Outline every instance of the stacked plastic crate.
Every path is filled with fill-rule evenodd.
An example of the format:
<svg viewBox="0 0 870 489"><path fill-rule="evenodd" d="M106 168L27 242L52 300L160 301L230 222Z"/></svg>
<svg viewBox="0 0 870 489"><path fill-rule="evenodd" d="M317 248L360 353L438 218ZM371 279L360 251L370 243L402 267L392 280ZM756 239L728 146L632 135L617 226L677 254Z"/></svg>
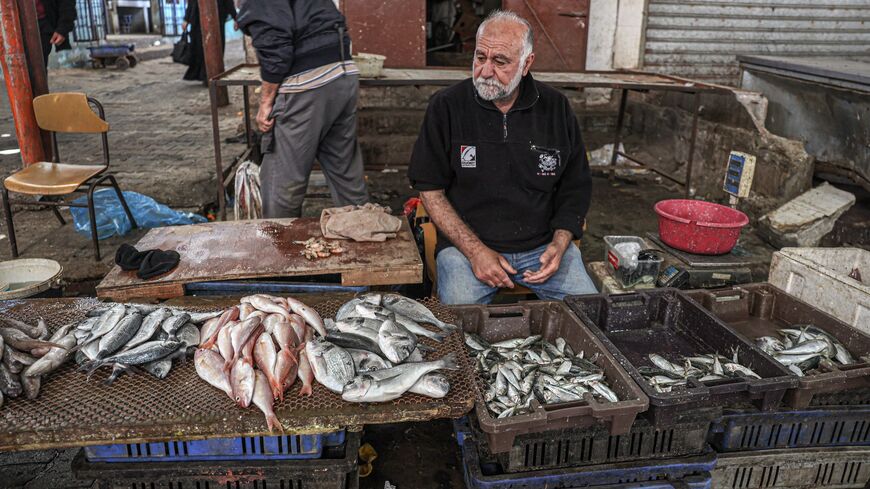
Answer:
<svg viewBox="0 0 870 489"><path fill-rule="evenodd" d="M360 444L360 433L342 431L334 433L315 435L262 436L95 446L84 448L73 461L73 471L78 478L97 480L102 489L139 487L153 489L228 487L236 489L275 487L290 489L356 489L358 485L357 454Z"/></svg>
<svg viewBox="0 0 870 489"><path fill-rule="evenodd" d="M711 444L720 454L714 475L715 487L729 489L756 488L863 488L870 484L870 364L867 356L870 352L870 336L769 284L753 284L720 291L697 291L690 294L699 304L708 309L738 334L751 341L761 336L775 336L781 327L813 325L826 331L848 349L858 363L847 366L827 365L808 372L793 389L788 390L780 410L764 412L752 409L726 410L714 425L709 438Z"/></svg>
<svg viewBox="0 0 870 489"><path fill-rule="evenodd" d="M658 394L643 380L631 363L594 323L599 322L602 328L663 328L679 330L688 323L707 322L707 327L733 345L741 343L739 339L698 306L691 307L689 299L670 291L665 294L616 296L586 296L600 314L574 314L575 304L551 302L522 303L515 306L464 306L456 308L462 328L490 342L539 334L550 342L562 336L575 352L584 351L588 359L593 356L620 400L614 403L598 402L589 396L583 402L536 407L532 413L499 419L489 414L480 396L473 416L455 427L462 450L466 483L469 488L545 488L550 489L588 487L630 488L639 487L711 487L716 455L705 442L712 423L721 413L721 406L729 401L748 402L754 400L766 407L779 401L789 386L796 383L778 366L771 362L764 368L766 389L749 389L750 381L725 389L692 388L688 394ZM614 307L611 302L617 297L627 297ZM647 342L646 346L653 352L657 342ZM480 378L479 389L484 389L484 380Z"/></svg>

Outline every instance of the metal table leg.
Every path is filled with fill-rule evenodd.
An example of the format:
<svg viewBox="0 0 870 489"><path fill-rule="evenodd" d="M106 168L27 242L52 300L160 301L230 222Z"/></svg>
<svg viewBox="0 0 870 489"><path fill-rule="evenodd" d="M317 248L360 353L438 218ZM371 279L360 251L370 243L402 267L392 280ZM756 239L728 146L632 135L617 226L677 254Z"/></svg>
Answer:
<svg viewBox="0 0 870 489"><path fill-rule="evenodd" d="M250 112L249 89L248 85L243 85L243 100L245 128L245 132L247 147L251 148L253 143L252 139L252 131L250 119Z"/></svg>
<svg viewBox="0 0 870 489"><path fill-rule="evenodd" d="M622 132L627 103L628 89L621 89L621 95L615 137L611 161L610 163L611 169L608 176L612 179L616 174L616 164L619 153L618 149L621 142Z"/></svg>
<svg viewBox="0 0 870 489"><path fill-rule="evenodd" d="M700 102L701 96L700 92L695 92L693 99L693 119L689 147L689 152L687 164L685 187L686 191L686 199L691 198L692 190L691 192L693 169L695 147L696 143L701 106Z"/></svg>
<svg viewBox="0 0 870 489"><path fill-rule="evenodd" d="M218 219L222 221L226 221L225 196L225 189L223 179L223 170L221 150L219 121L217 91L217 83L214 81L209 81L209 92L211 109L214 143L216 174L216 179L218 198Z"/></svg>

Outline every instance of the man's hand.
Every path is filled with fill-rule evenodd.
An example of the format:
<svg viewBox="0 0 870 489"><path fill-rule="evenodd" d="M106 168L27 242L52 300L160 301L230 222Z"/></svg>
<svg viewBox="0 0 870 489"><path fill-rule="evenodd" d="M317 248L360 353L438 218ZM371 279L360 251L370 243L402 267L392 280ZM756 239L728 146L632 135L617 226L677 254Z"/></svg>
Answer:
<svg viewBox="0 0 870 489"><path fill-rule="evenodd" d="M503 256L488 247L482 246L480 250L470 256L470 261L474 274L480 281L492 287L513 288L514 284L510 279L507 273L515 274L516 271Z"/></svg>
<svg viewBox="0 0 870 489"><path fill-rule="evenodd" d="M187 30L188 25L189 25L187 21L183 21L182 24L182 30L183 32Z"/></svg>
<svg viewBox="0 0 870 489"><path fill-rule="evenodd" d="M66 39L65 36L62 35L56 32L54 33L53 33L50 39L50 44L55 45L59 45L63 43Z"/></svg>
<svg viewBox="0 0 870 489"><path fill-rule="evenodd" d="M538 271L526 271L524 274L524 281L530 284L540 284L545 282L554 274L558 271L563 256L567 248L571 243L571 233L565 230L557 230L552 241L540 257L541 267Z"/></svg>
<svg viewBox="0 0 870 489"><path fill-rule="evenodd" d="M261 132L265 133L271 130L274 125L274 120L271 116L279 85L278 84L263 81L260 92L260 100L259 109L256 117L256 121Z"/></svg>
<svg viewBox="0 0 870 489"><path fill-rule="evenodd" d="M233 23L233 27L234 31L238 31L239 30L239 26L237 21L234 20Z"/></svg>
<svg viewBox="0 0 870 489"><path fill-rule="evenodd" d="M256 118L257 123L260 130L263 133L269 132L274 125L274 119L270 118L271 113L273 106L273 102L266 103L261 100L258 112Z"/></svg>

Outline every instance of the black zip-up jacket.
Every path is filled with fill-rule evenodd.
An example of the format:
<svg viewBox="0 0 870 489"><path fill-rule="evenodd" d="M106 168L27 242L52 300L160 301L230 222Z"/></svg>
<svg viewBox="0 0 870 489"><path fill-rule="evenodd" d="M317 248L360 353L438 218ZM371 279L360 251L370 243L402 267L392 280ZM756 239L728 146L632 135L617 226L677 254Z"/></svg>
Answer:
<svg viewBox="0 0 870 489"><path fill-rule="evenodd" d="M240 7L237 22L245 34L250 35L259 58L262 81L280 83L289 76L328 64L350 58L350 39L346 32L345 18L336 8L332 0L245 0ZM344 32L343 53L339 29Z"/></svg>
<svg viewBox="0 0 870 489"><path fill-rule="evenodd" d="M77 17L76 4L75 0L40 0L45 10L45 17L40 19L40 23L44 23L50 27L52 31L64 36L65 41L55 48L58 51L71 49L70 39L70 35L74 28L75 21Z"/></svg>
<svg viewBox="0 0 870 489"><path fill-rule="evenodd" d="M578 122L566 97L552 87L534 80L530 74L522 79L518 99L507 114L502 114L493 103L479 99L471 78L438 92L431 98L419 137L414 148L409 169L409 179L415 189L422 191L443 189L458 214L487 246L502 254L528 251L551 241L556 228L568 230L577 238L581 237L583 223L591 201L591 176ZM450 246L445 236L439 234L438 251Z"/></svg>

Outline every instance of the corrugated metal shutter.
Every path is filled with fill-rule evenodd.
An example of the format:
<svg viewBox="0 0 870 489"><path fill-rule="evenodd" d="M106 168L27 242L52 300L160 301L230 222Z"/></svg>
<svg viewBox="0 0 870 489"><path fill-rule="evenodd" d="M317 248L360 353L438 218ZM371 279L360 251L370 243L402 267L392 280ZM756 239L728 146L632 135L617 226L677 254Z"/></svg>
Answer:
<svg viewBox="0 0 870 489"><path fill-rule="evenodd" d="M870 0L649 0L643 61L646 70L735 85L738 77L737 54L796 56L833 56L870 55Z"/></svg>

